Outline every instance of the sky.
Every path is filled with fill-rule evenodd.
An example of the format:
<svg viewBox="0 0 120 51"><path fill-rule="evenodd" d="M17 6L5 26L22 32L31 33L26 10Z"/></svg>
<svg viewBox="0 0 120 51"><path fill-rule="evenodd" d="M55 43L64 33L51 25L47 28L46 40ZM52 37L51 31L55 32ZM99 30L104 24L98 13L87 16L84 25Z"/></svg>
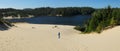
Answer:
<svg viewBox="0 0 120 51"><path fill-rule="evenodd" d="M120 7L120 0L0 0L0 8L14 8L19 9L28 8L32 8L45 7L56 7L54 8L59 7L86 7L89 6L87 7L99 8L103 8L109 6L107 5L111 5L113 7Z"/></svg>

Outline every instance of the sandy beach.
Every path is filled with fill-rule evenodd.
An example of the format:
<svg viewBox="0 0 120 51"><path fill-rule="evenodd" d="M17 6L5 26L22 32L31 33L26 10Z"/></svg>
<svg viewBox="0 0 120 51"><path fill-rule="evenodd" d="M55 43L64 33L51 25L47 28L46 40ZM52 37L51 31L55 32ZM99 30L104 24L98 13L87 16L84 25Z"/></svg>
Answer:
<svg viewBox="0 0 120 51"><path fill-rule="evenodd" d="M87 34L80 34L80 31L74 30L74 26L64 25L55 25L39 24L34 24L22 23L18 23L14 25L16 25L16 27L12 27L11 29L4 31L0 31L0 51L120 51L120 26L118 26L108 30L106 30L100 34L95 33ZM59 35L61 36L59 40L58 38L58 32L62 33ZM55 27L56 26L58 27Z"/></svg>

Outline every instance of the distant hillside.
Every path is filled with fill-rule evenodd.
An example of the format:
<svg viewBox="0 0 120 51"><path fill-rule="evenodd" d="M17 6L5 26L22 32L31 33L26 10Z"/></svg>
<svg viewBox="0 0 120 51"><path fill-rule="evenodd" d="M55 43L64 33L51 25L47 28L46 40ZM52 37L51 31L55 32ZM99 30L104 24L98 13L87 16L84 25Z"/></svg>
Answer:
<svg viewBox="0 0 120 51"><path fill-rule="evenodd" d="M0 9L0 17L6 17L10 16L15 17L26 17L35 16L33 17L40 16L69 16L82 15L90 15L96 10L94 8L90 7L68 7L58 8L44 7L40 7L42 8L38 8L30 9L32 8L20 9L16 9L10 8Z"/></svg>

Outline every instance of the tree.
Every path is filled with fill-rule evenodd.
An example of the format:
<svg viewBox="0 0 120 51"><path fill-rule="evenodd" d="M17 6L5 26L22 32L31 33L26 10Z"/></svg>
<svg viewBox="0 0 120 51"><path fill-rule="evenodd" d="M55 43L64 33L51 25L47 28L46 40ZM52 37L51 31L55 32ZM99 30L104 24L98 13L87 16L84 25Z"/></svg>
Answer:
<svg viewBox="0 0 120 51"><path fill-rule="evenodd" d="M92 14L92 18L89 20L87 24L84 24L87 26L83 29L85 29L85 31L81 31L87 33L94 32L98 32L99 33L103 31L104 29L113 27L114 26L120 23L119 19L120 21L120 9L118 9L114 8L114 9L109 6L107 8L98 10L96 11Z"/></svg>

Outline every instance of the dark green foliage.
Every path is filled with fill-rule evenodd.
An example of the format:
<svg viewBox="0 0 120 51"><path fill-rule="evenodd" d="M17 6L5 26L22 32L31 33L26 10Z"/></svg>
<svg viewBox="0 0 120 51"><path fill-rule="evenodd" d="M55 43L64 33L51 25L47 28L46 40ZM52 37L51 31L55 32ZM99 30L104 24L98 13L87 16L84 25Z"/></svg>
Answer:
<svg viewBox="0 0 120 51"><path fill-rule="evenodd" d="M28 17L28 15L41 16L54 16L59 15L66 16L70 16L83 15L91 15L94 11L96 9L94 9L90 7L69 7L57 8L43 7L39 8L32 9L28 8L22 10L18 9L8 8L4 9L0 9L0 16L10 16L17 17L19 15L22 17Z"/></svg>
<svg viewBox="0 0 120 51"><path fill-rule="evenodd" d="M81 31L85 31L85 26L76 26L74 29Z"/></svg>
<svg viewBox="0 0 120 51"><path fill-rule="evenodd" d="M101 9L96 11L92 14L92 18L89 20L87 24L84 25L87 27L84 27L85 30L81 32L87 33L94 32L96 32L101 33L103 30L114 27L115 25L119 25L120 23L119 19L120 21L120 9L116 8L114 8L114 9L109 6L107 7L109 8ZM81 28L76 28L80 30ZM82 29L83 29L84 28L82 28Z"/></svg>
<svg viewBox="0 0 120 51"><path fill-rule="evenodd" d="M61 14L63 16L68 16L81 15L89 15L94 12L94 9L90 7L68 7L64 8L56 8L52 11L50 15L55 16L58 14Z"/></svg>
<svg viewBox="0 0 120 51"><path fill-rule="evenodd" d="M75 26L77 27L73 28L80 31L81 27L79 26Z"/></svg>

